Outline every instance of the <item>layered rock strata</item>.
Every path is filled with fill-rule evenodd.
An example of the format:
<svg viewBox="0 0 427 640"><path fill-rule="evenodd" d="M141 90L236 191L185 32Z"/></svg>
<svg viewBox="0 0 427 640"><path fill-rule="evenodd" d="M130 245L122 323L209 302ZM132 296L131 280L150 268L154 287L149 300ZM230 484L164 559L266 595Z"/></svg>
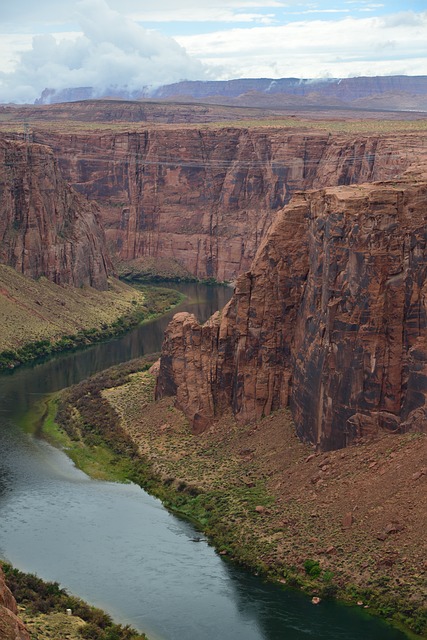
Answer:
<svg viewBox="0 0 427 640"><path fill-rule="evenodd" d="M0 139L0 262L11 266L21 273L33 277L45 276L57 284L70 284L76 286L89 285L99 289L106 289L108 273L112 267L106 251L105 238L100 224L98 207L73 190L63 179L51 149L42 145Z"/></svg>
<svg viewBox="0 0 427 640"><path fill-rule="evenodd" d="M334 135L321 131L280 127L159 127L129 133L81 134L65 135L35 131L33 139L50 145L58 159L64 177L81 193L100 204L109 248L117 261L131 261L142 257L174 260L196 277L231 280L248 268L277 211L285 205L296 190L395 178L405 170L422 147L427 147L427 137L421 133L386 135Z"/></svg>
<svg viewBox="0 0 427 640"><path fill-rule="evenodd" d="M221 315L217 314L202 327L191 314L175 315L166 333L157 385L157 396L176 394L177 404L188 416L195 432L201 432L219 415L230 408L240 420L257 419L281 407L290 405L299 436L323 449L344 447L357 437L373 433L382 428L398 431L427 429L427 284L427 175L419 175L405 180L325 189L299 194L278 215L258 251L251 269L238 279L234 296Z"/></svg>
<svg viewBox="0 0 427 640"><path fill-rule="evenodd" d="M221 100L243 99L251 107L258 96L267 96L273 103L280 104L277 97L298 96L307 98L316 97L316 103L333 104L340 100L344 103L354 103L357 99L372 96L378 97L403 94L425 96L427 92L427 76L376 76L368 77L317 79L283 78L279 79L259 78L242 78L225 81L184 81L162 86L153 91L143 87L139 90L129 92L126 88L108 87L103 90L87 87L70 88L61 90L45 89L35 104L49 104L90 99L113 95L129 100L147 97L162 99L179 99L189 101L196 99L207 101L216 99ZM139 110L145 111L140 103ZM388 106L384 99L384 107ZM159 103L151 103L157 107Z"/></svg>
<svg viewBox="0 0 427 640"><path fill-rule="evenodd" d="M18 609L16 601L5 582L3 571L0 566L0 638L3 640L30 640L30 636L23 623L18 617Z"/></svg>

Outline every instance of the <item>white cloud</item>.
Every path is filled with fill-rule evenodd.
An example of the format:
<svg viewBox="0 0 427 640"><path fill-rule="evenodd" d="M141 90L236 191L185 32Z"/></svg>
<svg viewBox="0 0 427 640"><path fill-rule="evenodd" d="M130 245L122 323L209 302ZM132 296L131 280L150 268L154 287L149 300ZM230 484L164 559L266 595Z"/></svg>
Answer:
<svg viewBox="0 0 427 640"><path fill-rule="evenodd" d="M2 69L6 72L12 72L18 63L22 52L31 48L32 44L32 36L29 34L2 34L0 38L0 58L2 61Z"/></svg>
<svg viewBox="0 0 427 640"><path fill-rule="evenodd" d="M34 101L45 87L61 88L91 85L100 91L109 87L125 87L133 91L149 85L155 86L185 79L203 78L204 70L200 62L187 54L184 48L173 39L154 31L148 31L108 7L104 0L82 0L78 5L82 33L74 39L64 38L60 40L49 34L33 37L31 49L22 54L13 72L0 73L0 90L1 100Z"/></svg>
<svg viewBox="0 0 427 640"><path fill-rule="evenodd" d="M298 11L291 11L287 12L287 15L298 15L319 14L335 14L346 13L346 14L350 13L350 9L318 9L312 8L314 9L310 9Z"/></svg>
<svg viewBox="0 0 427 640"><path fill-rule="evenodd" d="M137 90L147 85L165 84L185 79L228 79L240 77L303 77L307 78L394 74L426 75L427 12L406 11L381 16L377 13L386 5L365 0L348 0L343 3L326 0L307 2L300 0L202 0L159 0L155 3L144 0L44 0L16 0L0 3L0 24L5 33L0 36L0 101L33 101L45 87L63 88L81 86L94 86L99 90L113 86ZM174 39L140 25L134 20L143 18L167 30L176 29ZM187 21L197 35L178 35L179 29L184 28L180 21ZM33 38L25 29L35 28L40 35ZM212 32L217 23L224 25L223 29Z"/></svg>
<svg viewBox="0 0 427 640"><path fill-rule="evenodd" d="M402 27L422 27L423 23L422 16L426 17L427 13L422 14L418 14L412 11L404 11L406 12L401 12L384 17L383 22L384 27L392 29Z"/></svg>
<svg viewBox="0 0 427 640"><path fill-rule="evenodd" d="M62 21L70 22L73 18L76 6L76 0L15 0L0 2L0 23L3 29L7 26L25 31L28 25L33 28L44 23L56 24ZM200 13L204 11L208 20L212 10L212 0L182 0L178 3L174 0L160 0L156 2L145 0L108 0L108 6L112 9L135 20L152 21L154 16L158 16L161 21L171 21L180 20L181 12L188 15L195 11ZM231 14L235 11L249 10L258 13L262 10L275 7L279 8L297 3L297 0L289 0L285 2L281 0L216 0L215 8L220 11L227 11Z"/></svg>
<svg viewBox="0 0 427 640"><path fill-rule="evenodd" d="M285 25L223 31L195 36L182 36L176 38L188 52L202 60L219 77L226 79L236 77L285 77L292 76L309 78L330 75L337 77L347 77L351 75L368 75L397 74L422 75L426 74L427 60L425 45L427 41L427 11L404 21L374 17L357 19L348 17L336 21L324 20L294 22Z"/></svg>
<svg viewBox="0 0 427 640"><path fill-rule="evenodd" d="M275 13L265 14L261 13L237 11L217 6L213 6L207 7L199 6L197 7L184 7L169 13L163 10L159 11L154 9L147 12L133 13L132 18L139 22L176 22L207 23L212 22L233 23L237 22L244 23L254 22L265 23L270 23L275 21Z"/></svg>

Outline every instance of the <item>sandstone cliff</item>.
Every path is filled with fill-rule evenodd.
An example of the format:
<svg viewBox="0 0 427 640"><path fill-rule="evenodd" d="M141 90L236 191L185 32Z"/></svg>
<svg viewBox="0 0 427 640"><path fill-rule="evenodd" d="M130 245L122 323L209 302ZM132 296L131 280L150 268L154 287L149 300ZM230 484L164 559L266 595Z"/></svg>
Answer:
<svg viewBox="0 0 427 640"><path fill-rule="evenodd" d="M330 188L299 194L277 216L269 233L262 243L250 271L239 277L234 296L221 315L217 314L202 328L190 314L177 314L166 332L157 387L157 396L177 393L177 405L185 411L196 432L205 429L212 420L229 408L242 420L256 419L290 403L298 434L323 449L343 447L356 438L383 428L399 431L427 428L427 309L425 304L427 257L427 175L397 181Z"/></svg>
<svg viewBox="0 0 427 640"><path fill-rule="evenodd" d="M17 615L18 611L16 602L5 582L3 572L0 566L0 636L1 640L30 640L30 636L24 625Z"/></svg>
<svg viewBox="0 0 427 640"><path fill-rule="evenodd" d="M15 141L0 140L0 262L10 265L23 274L34 277L45 276L57 284L71 284L75 286L89 285L99 289L107 288L107 276L111 266L106 252L104 235L100 226L97 206L78 194L64 182L51 150L46 146Z"/></svg>
<svg viewBox="0 0 427 640"><path fill-rule="evenodd" d="M50 145L58 159L64 177L80 192L100 205L109 248L117 260L134 260L142 257L175 260L188 271L200 278L213 277L219 280L231 280L249 268L261 240L265 235L277 211L287 203L295 190L395 178L405 170L426 139L422 132L376 135L331 134L325 131L279 127L175 127L159 127L128 133L62 134L38 131L34 133L34 140Z"/></svg>

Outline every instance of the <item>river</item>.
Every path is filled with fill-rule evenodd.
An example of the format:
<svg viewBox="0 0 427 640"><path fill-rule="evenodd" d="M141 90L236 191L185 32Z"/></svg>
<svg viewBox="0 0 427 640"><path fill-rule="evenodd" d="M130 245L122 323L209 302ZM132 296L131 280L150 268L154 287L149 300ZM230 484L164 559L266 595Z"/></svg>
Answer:
<svg viewBox="0 0 427 640"><path fill-rule="evenodd" d="M109 612L116 621L131 625L147 633L151 640L304 640L403 640L407 636L360 611L329 602L314 607L306 595L264 582L224 560L204 541L195 542L196 532L190 524L168 513L159 502L135 485L94 481L76 468L63 452L24 432L18 426L19 419L40 396L77 382L106 367L160 349L163 332L172 314L139 327L123 337L75 353L62 355L0 377L0 557L24 571L35 573L44 579L57 581L70 592ZM179 308L189 310L203 320L225 304L231 293L227 288L191 284L178 287L189 296Z"/></svg>

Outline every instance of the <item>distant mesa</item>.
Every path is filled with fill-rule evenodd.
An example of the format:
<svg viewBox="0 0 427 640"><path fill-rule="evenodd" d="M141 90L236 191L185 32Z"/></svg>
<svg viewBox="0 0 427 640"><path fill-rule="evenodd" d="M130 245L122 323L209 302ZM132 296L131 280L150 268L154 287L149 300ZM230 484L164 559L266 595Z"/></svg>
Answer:
<svg viewBox="0 0 427 640"><path fill-rule="evenodd" d="M385 109L406 110L427 110L427 76L411 76L397 75L391 76L357 77L341 79L337 78L311 79L289 78L274 79L268 78L244 78L225 81L183 81L154 88L147 86L131 91L126 88L112 87L101 88L87 87L66 88L59 90L52 88L45 89L35 104L42 105L100 98L111 98L129 100L147 99L189 101L202 101L233 105L276 108L294 106L318 106Z"/></svg>

